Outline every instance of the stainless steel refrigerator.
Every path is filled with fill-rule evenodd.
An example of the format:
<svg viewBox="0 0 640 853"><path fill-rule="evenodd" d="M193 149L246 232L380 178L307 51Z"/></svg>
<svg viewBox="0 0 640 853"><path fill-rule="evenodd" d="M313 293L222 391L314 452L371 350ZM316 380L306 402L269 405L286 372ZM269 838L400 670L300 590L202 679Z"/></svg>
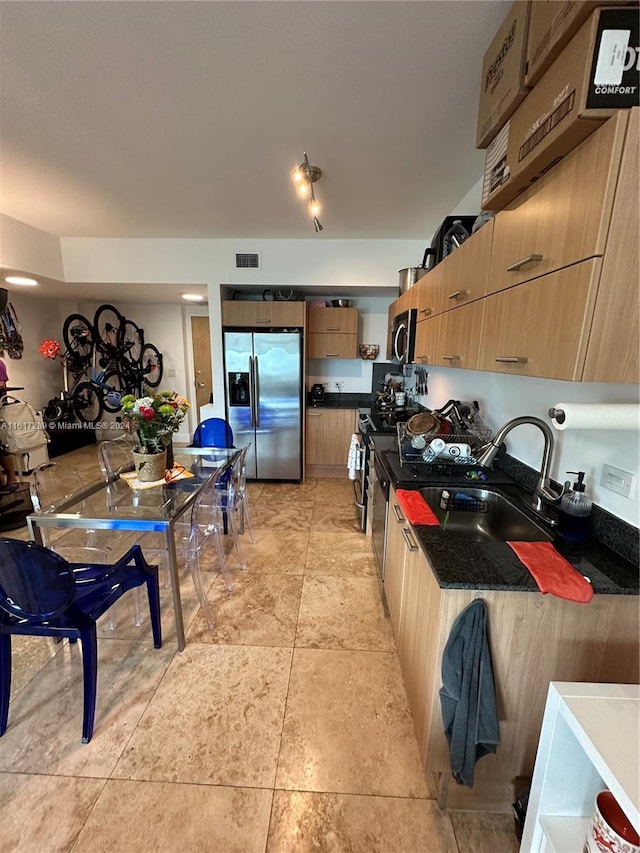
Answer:
<svg viewBox="0 0 640 853"><path fill-rule="evenodd" d="M302 474L302 331L241 331L223 330L226 405L227 419L233 430L235 446L240 447L252 443L246 458L246 471L248 479L280 479L300 481Z"/></svg>

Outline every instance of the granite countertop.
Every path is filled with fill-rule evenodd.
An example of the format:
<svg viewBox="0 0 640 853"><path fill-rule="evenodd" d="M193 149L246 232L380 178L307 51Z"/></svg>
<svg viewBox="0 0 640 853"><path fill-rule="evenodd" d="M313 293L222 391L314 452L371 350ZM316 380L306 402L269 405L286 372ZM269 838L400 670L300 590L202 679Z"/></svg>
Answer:
<svg viewBox="0 0 640 853"><path fill-rule="evenodd" d="M345 409L357 409L363 407L367 407L371 405L371 394L341 393L326 393L323 403L316 403L310 400L310 393L307 393L306 400L306 408Z"/></svg>
<svg viewBox="0 0 640 853"><path fill-rule="evenodd" d="M492 540L473 541L444 532L440 527L419 525L413 528L421 548L428 559L440 586L446 588L511 591L538 591L537 585L529 572L506 543ZM530 494L503 470L490 471L486 482L481 483L465 479L463 473L450 470L432 471L428 465L400 466L397 449L388 441L394 436L374 436L372 440L379 459L395 488L416 490L428 484L486 487L504 494L523 512L535 521L555 539L554 529L546 525L528 508L526 501ZM638 566L592 537L588 542L581 543L579 554L564 555L580 573L589 578L596 594L636 595L640 592Z"/></svg>

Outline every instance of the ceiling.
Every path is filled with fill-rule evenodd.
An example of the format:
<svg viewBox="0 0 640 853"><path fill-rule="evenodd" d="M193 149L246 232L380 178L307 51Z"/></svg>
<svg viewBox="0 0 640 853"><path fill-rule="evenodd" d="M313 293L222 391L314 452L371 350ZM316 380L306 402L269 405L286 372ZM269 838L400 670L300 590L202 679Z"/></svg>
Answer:
<svg viewBox="0 0 640 853"><path fill-rule="evenodd" d="M0 2L0 212L58 236L313 239L430 239L436 226L480 179L484 155L474 147L482 55L506 13L506 2L369 0L280 1L76 2ZM316 186L324 231L316 235L304 205L295 196L289 174L305 152L324 174Z"/></svg>

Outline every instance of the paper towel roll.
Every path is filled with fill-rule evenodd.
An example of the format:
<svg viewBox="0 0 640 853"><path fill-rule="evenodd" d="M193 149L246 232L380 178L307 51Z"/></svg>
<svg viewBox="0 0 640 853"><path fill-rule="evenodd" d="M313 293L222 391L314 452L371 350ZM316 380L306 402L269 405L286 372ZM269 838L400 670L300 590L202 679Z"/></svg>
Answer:
<svg viewBox="0 0 640 853"><path fill-rule="evenodd" d="M636 404L585 404L557 403L549 412L554 427L559 430L638 430L640 426L640 406Z"/></svg>

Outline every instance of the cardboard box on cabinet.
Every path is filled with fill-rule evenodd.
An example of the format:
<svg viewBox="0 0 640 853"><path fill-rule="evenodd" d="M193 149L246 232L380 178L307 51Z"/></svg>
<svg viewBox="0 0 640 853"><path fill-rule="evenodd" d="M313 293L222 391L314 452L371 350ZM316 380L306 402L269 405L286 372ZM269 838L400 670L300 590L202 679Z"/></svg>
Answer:
<svg viewBox="0 0 640 853"><path fill-rule="evenodd" d="M529 91L524 81L526 67L527 34L530 8L530 4L524 0L517 0L511 7L502 25L485 53L483 61L476 144L477 148L486 148Z"/></svg>
<svg viewBox="0 0 640 853"><path fill-rule="evenodd" d="M531 89L597 7L607 6L637 5L637 0L621 0L607 3L600 0L531 0L527 45L527 62L525 84Z"/></svg>
<svg viewBox="0 0 640 853"><path fill-rule="evenodd" d="M483 209L497 211L502 209L594 131L605 120L618 110L638 105L640 89L640 52L639 17L636 8L598 8L580 29L504 126L488 148L486 153L482 201Z"/></svg>

